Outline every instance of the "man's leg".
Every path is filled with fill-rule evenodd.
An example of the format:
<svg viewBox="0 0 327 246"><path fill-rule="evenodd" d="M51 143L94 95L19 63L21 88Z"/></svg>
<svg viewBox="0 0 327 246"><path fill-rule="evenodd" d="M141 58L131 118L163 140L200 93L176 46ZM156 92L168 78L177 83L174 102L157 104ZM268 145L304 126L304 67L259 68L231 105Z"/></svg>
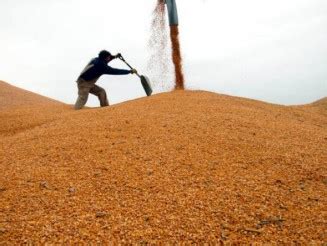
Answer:
<svg viewBox="0 0 327 246"><path fill-rule="evenodd" d="M98 97L100 102L101 107L109 106L109 104L105 90L103 88L96 85L95 85L90 89L90 93Z"/></svg>
<svg viewBox="0 0 327 246"><path fill-rule="evenodd" d="M86 103L88 99L88 95L90 91L90 88L85 86L79 85L78 86L78 97L74 107L77 110L82 109Z"/></svg>

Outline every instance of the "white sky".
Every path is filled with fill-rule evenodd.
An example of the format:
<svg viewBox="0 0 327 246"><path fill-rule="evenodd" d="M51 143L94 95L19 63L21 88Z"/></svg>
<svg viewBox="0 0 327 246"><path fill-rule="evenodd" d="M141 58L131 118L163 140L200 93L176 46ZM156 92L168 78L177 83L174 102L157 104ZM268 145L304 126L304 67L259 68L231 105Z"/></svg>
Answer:
<svg viewBox="0 0 327 246"><path fill-rule="evenodd" d="M327 0L319 0L176 0L179 13L182 51L185 65L186 85L189 89L199 89L262 100L282 104L301 104L311 102L327 95ZM72 104L76 98L76 78L86 63L102 49L107 49L113 53L120 52L142 73L147 74L146 70L149 54L147 47L152 11L157 0L29 0L0 0L0 79L29 90ZM106 89L111 103L115 103L143 96L144 92L136 76L103 76L98 84ZM98 105L97 98L90 97L88 105ZM110 64L114 67L125 68L124 64L117 61Z"/></svg>

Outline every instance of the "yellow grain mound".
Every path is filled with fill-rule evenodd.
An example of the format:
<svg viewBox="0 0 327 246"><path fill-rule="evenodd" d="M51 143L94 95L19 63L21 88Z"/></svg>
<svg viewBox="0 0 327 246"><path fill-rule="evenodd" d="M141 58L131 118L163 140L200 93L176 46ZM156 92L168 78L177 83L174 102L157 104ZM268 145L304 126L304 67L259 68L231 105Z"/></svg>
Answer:
<svg viewBox="0 0 327 246"><path fill-rule="evenodd" d="M323 99L319 100L312 104L312 105L316 107L320 107L322 109L327 111L327 97L324 97L326 98L321 98Z"/></svg>
<svg viewBox="0 0 327 246"><path fill-rule="evenodd" d="M140 244L164 242L262 243L291 244L320 244L326 242L327 165L327 115L301 107L290 107L268 104L263 102L199 91L178 91L136 100L105 108L74 111L70 106L62 105L31 107L27 110L16 106L14 111L0 110L0 244L85 243L131 242Z"/></svg>
<svg viewBox="0 0 327 246"><path fill-rule="evenodd" d="M49 105L60 104L60 102L54 100L22 89L18 88L7 83L2 81L0 81L0 110L7 109L19 106L27 106L38 105L42 106Z"/></svg>

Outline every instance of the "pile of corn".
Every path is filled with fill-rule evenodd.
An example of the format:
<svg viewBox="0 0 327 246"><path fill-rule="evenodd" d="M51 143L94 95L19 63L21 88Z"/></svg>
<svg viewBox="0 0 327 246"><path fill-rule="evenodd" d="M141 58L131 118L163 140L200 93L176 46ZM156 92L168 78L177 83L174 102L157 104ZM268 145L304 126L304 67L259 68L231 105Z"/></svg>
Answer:
<svg viewBox="0 0 327 246"><path fill-rule="evenodd" d="M125 243L193 242L236 243L291 243L318 244L326 242L327 167L327 111L318 104L293 107L268 104L263 102L200 91L175 91L104 108L74 111L71 106L62 104L29 94L28 103L10 105L10 99L1 95L0 128L0 244L79 243L83 242L100 243L116 242ZM10 96L18 93L22 101L25 93L12 86ZM38 103L33 103L33 96Z"/></svg>

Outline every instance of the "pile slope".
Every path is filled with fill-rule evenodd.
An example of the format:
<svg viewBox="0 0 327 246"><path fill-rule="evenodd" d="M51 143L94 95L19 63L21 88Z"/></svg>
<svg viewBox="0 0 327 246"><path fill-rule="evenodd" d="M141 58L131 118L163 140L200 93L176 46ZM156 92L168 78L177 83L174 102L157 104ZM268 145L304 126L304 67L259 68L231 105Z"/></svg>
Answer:
<svg viewBox="0 0 327 246"><path fill-rule="evenodd" d="M327 97L325 97L317 101L310 105L317 108L318 108L326 114L327 112Z"/></svg>
<svg viewBox="0 0 327 246"><path fill-rule="evenodd" d="M37 126L50 122L59 117L66 112L69 106L57 101L40 95L14 86L0 80L0 136L6 136L16 134L16 133L31 129ZM52 111L52 114L48 113Z"/></svg>
<svg viewBox="0 0 327 246"><path fill-rule="evenodd" d="M327 115L303 108L274 105L252 100L198 91L176 91L124 103L106 108L74 111L69 107L63 107L59 113L47 108L46 112L53 121L9 134L2 134L0 141L0 242L13 243L28 243L129 242L147 243L168 242L197 242L246 243L250 242L267 243L322 243L326 241L327 129ZM24 122L28 122L32 118L25 114Z"/></svg>
<svg viewBox="0 0 327 246"><path fill-rule="evenodd" d="M37 94L11 85L3 81L0 81L0 110L8 109L20 106L30 106L37 105L41 106L50 105L55 105L62 104L59 102L54 100Z"/></svg>

